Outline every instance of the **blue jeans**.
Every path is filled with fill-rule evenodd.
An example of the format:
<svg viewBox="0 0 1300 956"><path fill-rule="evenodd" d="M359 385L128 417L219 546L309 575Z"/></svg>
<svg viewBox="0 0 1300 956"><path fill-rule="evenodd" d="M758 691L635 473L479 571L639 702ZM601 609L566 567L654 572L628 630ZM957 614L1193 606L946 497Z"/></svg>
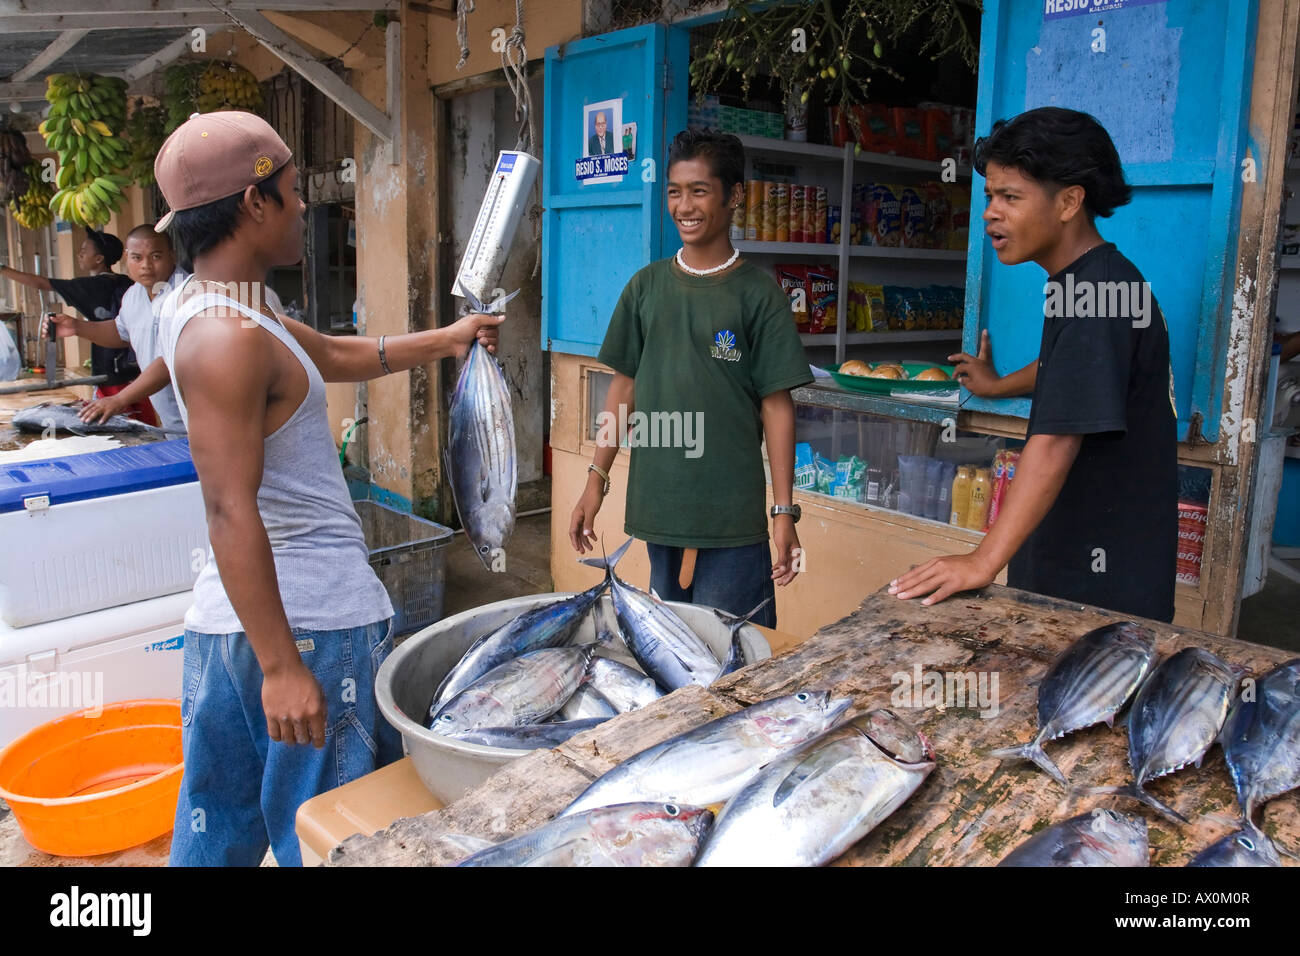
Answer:
<svg viewBox="0 0 1300 956"><path fill-rule="evenodd" d="M691 585L684 590L678 583L683 552L682 548L646 543L651 567L650 582L651 587L662 600L693 603L716 608L738 616L746 614L766 598L775 596L775 587L771 578L772 566L769 544L765 541L741 547L699 549ZM752 623L772 628L776 626L775 601L761 609L752 619Z"/></svg>
<svg viewBox="0 0 1300 956"><path fill-rule="evenodd" d="M391 619L354 628L326 631L293 630L301 658L318 680L327 701L325 748L270 741L262 701L262 672L244 632L216 635L185 631L182 710L183 774L169 859L172 866L258 866L270 845L279 866L301 866L300 846L295 831L295 815L301 803L401 758L401 735L382 717L375 695L375 673L392 649Z"/></svg>

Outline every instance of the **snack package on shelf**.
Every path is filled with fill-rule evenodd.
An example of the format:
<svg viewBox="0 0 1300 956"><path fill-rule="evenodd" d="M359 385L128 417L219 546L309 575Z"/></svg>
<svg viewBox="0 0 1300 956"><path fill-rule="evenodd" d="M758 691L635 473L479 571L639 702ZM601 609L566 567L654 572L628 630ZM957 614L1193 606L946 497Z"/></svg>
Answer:
<svg viewBox="0 0 1300 956"><path fill-rule="evenodd" d="M971 188L969 184L948 183L944 184L948 197L950 208L950 223L946 247L951 250L966 251L968 247L970 219L970 192Z"/></svg>
<svg viewBox="0 0 1300 956"><path fill-rule="evenodd" d="M938 103L922 103L918 105L923 111L923 118L925 134L925 159L940 160L953 156L953 124L952 107Z"/></svg>
<svg viewBox="0 0 1300 956"><path fill-rule="evenodd" d="M814 454L816 474L816 486L815 490L819 493L827 495L834 495L836 483L836 463L825 458L819 454Z"/></svg>
<svg viewBox="0 0 1300 956"><path fill-rule="evenodd" d="M807 266L807 291L810 331L814 333L835 331L837 320L837 297L838 275L837 270L827 265Z"/></svg>
<svg viewBox="0 0 1300 956"><path fill-rule="evenodd" d="M902 245L903 231L903 212L900 199L901 187L880 183L872 183L871 188L871 199L868 208L869 223L872 233L869 245L896 247Z"/></svg>
<svg viewBox="0 0 1300 956"><path fill-rule="evenodd" d="M791 187L785 183L773 183L771 195L772 213L774 224L774 241L781 242L790 242L789 194Z"/></svg>
<svg viewBox="0 0 1300 956"><path fill-rule="evenodd" d="M776 237L778 216L785 216L785 200L784 185L769 181L763 181L763 208L759 236L760 241L775 241ZM782 192L778 194L778 186Z"/></svg>
<svg viewBox="0 0 1300 956"><path fill-rule="evenodd" d="M811 445L805 442L800 442L795 447L794 486L795 490L815 491L817 484L817 472L814 455Z"/></svg>
<svg viewBox="0 0 1300 956"><path fill-rule="evenodd" d="M900 245L907 248L924 248L927 243L924 235L925 219L925 204L916 186L907 185L902 187L899 196L902 229Z"/></svg>
<svg viewBox="0 0 1300 956"><path fill-rule="evenodd" d="M864 289L866 304L866 326L865 331L878 332L888 331L889 327L885 305L883 285L867 284Z"/></svg>
<svg viewBox="0 0 1300 956"><path fill-rule="evenodd" d="M887 154L902 154L892 108L886 104L868 103L854 107L861 129L861 136L858 141L864 151Z"/></svg>
<svg viewBox="0 0 1300 956"><path fill-rule="evenodd" d="M805 232L807 187L796 184L788 187L788 220L789 242L802 243L809 241Z"/></svg>
<svg viewBox="0 0 1300 956"><path fill-rule="evenodd" d="M914 107L893 107L893 114L898 156L921 159L926 159L926 137L924 112Z"/></svg>
<svg viewBox="0 0 1300 956"><path fill-rule="evenodd" d="M827 225L824 242L832 244L839 244L841 236L841 207L837 205L828 206Z"/></svg>
<svg viewBox="0 0 1300 956"><path fill-rule="evenodd" d="M752 241L761 240L764 203L764 185L762 181L756 180L748 180L745 185L746 189L745 210L745 239Z"/></svg>
<svg viewBox="0 0 1300 956"><path fill-rule="evenodd" d="M815 195L808 200L813 204L813 216L812 237L809 241L820 243L830 242L828 234L828 192L825 186L811 187L815 191Z"/></svg>
<svg viewBox="0 0 1300 956"><path fill-rule="evenodd" d="M866 471L866 463L855 456L841 456L836 465L836 481L834 489L835 496L845 498L854 501L862 501L864 497L864 478Z"/></svg>
<svg viewBox="0 0 1300 956"><path fill-rule="evenodd" d="M746 232L745 219L746 212L744 203L740 203L733 211L731 225L729 231L729 239L734 242L744 240Z"/></svg>
<svg viewBox="0 0 1300 956"><path fill-rule="evenodd" d="M810 311L808 305L807 275L808 267L802 264L777 264L775 268L776 278L783 291L791 302L793 316L800 334L810 332ZM802 291L803 311L795 311L797 291Z"/></svg>
<svg viewBox="0 0 1300 956"><path fill-rule="evenodd" d="M949 193L944 184L936 180L921 184L918 190L924 205L924 215L922 233L922 248L935 249L948 249L952 227L952 207Z"/></svg>
<svg viewBox="0 0 1300 956"><path fill-rule="evenodd" d="M851 244L872 244L871 236L866 228L866 224L871 217L869 207L871 200L871 186L867 183L855 183L852 188L852 203L850 237Z"/></svg>
<svg viewBox="0 0 1300 956"><path fill-rule="evenodd" d="M989 509L987 527L992 528L1000 510L1007 490L1014 477L1020 453L1012 450L1001 450L995 454L993 473L993 480L994 484L992 500Z"/></svg>

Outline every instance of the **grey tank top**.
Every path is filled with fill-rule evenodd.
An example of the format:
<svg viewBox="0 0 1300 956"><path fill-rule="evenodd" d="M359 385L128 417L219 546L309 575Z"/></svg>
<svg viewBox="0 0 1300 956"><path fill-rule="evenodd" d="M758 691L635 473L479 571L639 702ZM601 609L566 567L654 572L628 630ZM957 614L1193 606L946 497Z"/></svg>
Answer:
<svg viewBox="0 0 1300 956"><path fill-rule="evenodd" d="M361 526L344 481L328 421L324 380L292 334L280 323L224 295L209 293L193 296L177 309L180 288L169 293L161 308L161 334L164 360L170 372L180 412L188 429L188 413L175 367L176 344L187 322L198 313L218 305L233 308L283 343L304 367L310 384L305 399L284 424L264 439L264 470L257 496L258 509L272 548L279 591L289 624L294 631L347 629L386 619L394 614L388 595L368 563L368 554ZM246 630L228 599L210 546L208 557L194 585L193 603L184 620L188 630L221 635Z"/></svg>

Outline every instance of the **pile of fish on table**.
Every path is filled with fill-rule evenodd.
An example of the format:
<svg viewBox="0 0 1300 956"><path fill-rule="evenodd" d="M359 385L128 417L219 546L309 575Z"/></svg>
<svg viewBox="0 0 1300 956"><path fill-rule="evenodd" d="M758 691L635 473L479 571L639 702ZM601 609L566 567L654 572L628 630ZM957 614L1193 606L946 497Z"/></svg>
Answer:
<svg viewBox="0 0 1300 956"><path fill-rule="evenodd" d="M553 747L615 715L635 710L675 689L692 684L705 686L745 665L739 630L767 601L741 618L714 610L732 633L728 657L720 662L707 645L670 607L618 579L613 569L632 543L631 538L610 557L586 559L584 563L605 569L603 582L570 598L535 608L477 640L443 679L434 694L428 713L428 728L435 733L471 743L520 750ZM605 589L609 589L620 636L641 670L595 652L617 638L603 632L594 643L574 646L570 643L584 617L594 612Z"/></svg>
<svg viewBox="0 0 1300 956"><path fill-rule="evenodd" d="M598 778L555 819L530 832L495 845L463 838L474 851L460 866L587 865L822 865L838 857L908 800L932 772L936 758L927 739L890 710L874 710L841 722L851 702L821 691L805 690L749 706L637 753ZM1049 668L1038 688L1038 733L1028 744L993 752L993 757L1031 759L1072 795L1103 793L1135 799L1177 822L1187 819L1143 790L1148 782L1202 760L1216 739L1222 746L1242 810L1241 827L1196 855L1189 866L1277 866L1284 851L1254 825L1255 812L1265 801L1300 786L1300 658L1237 688L1243 674L1199 647L1181 649L1157 665L1153 631L1129 621L1092 630L1066 649ZM1098 807L1037 832L1001 861L1002 866L1146 866L1149 858L1146 820L1136 814ZM1123 787L1072 788L1042 744L1103 721L1110 725L1131 700L1127 722L1133 783Z"/></svg>
<svg viewBox="0 0 1300 956"><path fill-rule="evenodd" d="M1118 795L1141 802L1174 823L1189 823L1186 817L1145 791L1145 784L1192 764L1198 768L1216 740L1221 744L1242 812L1241 827L1199 853L1188 866L1279 866L1281 849L1255 825L1255 811L1265 801L1300 786L1300 658L1283 664L1261 677L1238 686L1245 674L1200 647L1185 647L1156 664L1154 632L1132 621L1097 628L1078 639L1053 662L1038 687L1038 733L1026 744L992 752L993 757L1030 760L1075 796L1082 793ZM1098 808L1042 830L1004 857L999 866L1147 866L1148 860L1147 824L1140 815ZM1127 720L1129 762L1134 782L1122 787L1074 788L1043 748L1044 743L1104 721L1109 727L1131 699Z"/></svg>

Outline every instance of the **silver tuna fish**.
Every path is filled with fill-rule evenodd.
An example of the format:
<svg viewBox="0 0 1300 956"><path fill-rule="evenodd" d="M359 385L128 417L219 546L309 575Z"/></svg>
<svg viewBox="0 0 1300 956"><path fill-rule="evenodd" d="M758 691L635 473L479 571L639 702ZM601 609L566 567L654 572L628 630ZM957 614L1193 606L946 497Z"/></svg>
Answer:
<svg viewBox="0 0 1300 956"><path fill-rule="evenodd" d="M1148 865L1147 823L1140 817L1113 810L1099 808L1049 827L1035 834L1010 853L997 865L1009 867L1074 867L1097 866L1144 867Z"/></svg>
<svg viewBox="0 0 1300 956"><path fill-rule="evenodd" d="M640 708L663 696L663 692L653 680L643 673L618 661L597 656L590 667L589 684L594 689L620 713L626 713Z"/></svg>
<svg viewBox="0 0 1300 956"><path fill-rule="evenodd" d="M694 865L699 866L820 866L838 857L904 803L934 769L934 755L928 741L891 711L878 710L859 716L770 763L724 806Z"/></svg>
<svg viewBox="0 0 1300 956"><path fill-rule="evenodd" d="M547 648L530 652L498 666L447 702L432 720L429 729L436 733L449 736L486 727L504 727L538 723L555 714L583 682L596 644L573 647Z"/></svg>
<svg viewBox="0 0 1300 956"><path fill-rule="evenodd" d="M703 806L725 802L750 781L772 758L825 732L852 702L847 698L832 699L826 691L805 691L764 701L705 724L639 752L597 779L562 813L567 816L601 806L646 801L684 803Z"/></svg>
<svg viewBox="0 0 1300 956"><path fill-rule="evenodd" d="M1282 865L1277 849L1267 836L1251 828L1234 831L1199 853L1187 863L1187 867L1278 867Z"/></svg>
<svg viewBox="0 0 1300 956"><path fill-rule="evenodd" d="M582 564L605 569L611 579L611 593L617 621L626 644L640 667L662 687L670 691L692 684L707 686L719 675L721 664L706 644L674 613L663 603L628 585L616 576L613 569L635 539L629 538L611 557L582 559Z"/></svg>
<svg viewBox="0 0 1300 956"><path fill-rule="evenodd" d="M1043 743L1104 721L1109 726L1149 671L1154 655L1154 632L1134 622L1121 622L1100 627L1080 637L1054 661L1039 685L1037 702L1038 732L1033 741L1019 746L992 751L989 756L1030 760L1068 790L1069 785L1064 775L1042 748Z"/></svg>
<svg viewBox="0 0 1300 956"><path fill-rule="evenodd" d="M67 432L82 436L98 434L145 434L162 437L168 434L185 435L183 428L178 430L157 428L121 415L113 415L103 422L91 423L82 421L78 414L85 403L44 403L28 407L15 413L12 419L13 426L21 432L36 433L52 430L56 432Z"/></svg>
<svg viewBox="0 0 1300 956"><path fill-rule="evenodd" d="M564 721L573 721L588 718L608 718L616 715L618 711L597 691L587 683L580 687L561 708L557 716Z"/></svg>
<svg viewBox="0 0 1300 956"><path fill-rule="evenodd" d="M515 521L517 480L515 435L511 398L503 373L484 346L476 341L471 347L456 384L449 411L448 442L445 464L458 514L466 534L485 567L492 571L512 533Z"/></svg>
<svg viewBox="0 0 1300 956"><path fill-rule="evenodd" d="M1223 728L1220 739L1245 821L1253 828L1255 810L1267 800L1300 786L1300 657L1277 667L1255 682L1252 693L1243 692L1233 704Z"/></svg>
<svg viewBox="0 0 1300 956"><path fill-rule="evenodd" d="M715 680L728 675L747 665L740 637L740 630L752 617L774 599L770 597L765 599L745 615L738 617L727 613L715 608L714 613L728 628L731 636L729 653L727 659L723 662L720 670Z"/></svg>
<svg viewBox="0 0 1300 956"><path fill-rule="evenodd" d="M1096 793L1114 793L1138 799L1171 820L1187 824L1186 818L1144 790L1146 783L1193 763L1198 767L1219 733L1227 714L1236 678L1229 666L1211 653L1195 646L1182 649L1160 663L1138 691L1128 715L1128 748L1130 765L1134 774L1134 784L1120 788L1092 788Z"/></svg>
<svg viewBox="0 0 1300 956"><path fill-rule="evenodd" d="M586 614L590 613L609 582L608 575L606 581L579 594L532 609L475 641L439 685L430 707L430 716L434 715L441 706L492 669L509 660L531 651L564 645L571 639Z"/></svg>
<svg viewBox="0 0 1300 956"><path fill-rule="evenodd" d="M455 734L454 738L465 742L506 749L529 750L555 747L576 735L604 722L608 717L595 717L558 722L548 722L507 727L487 727Z"/></svg>
<svg viewBox="0 0 1300 956"><path fill-rule="evenodd" d="M701 808L665 803L637 803L597 809L577 815L558 818L528 833L480 851L458 864L471 867L558 866L689 866L713 820L711 811Z"/></svg>

